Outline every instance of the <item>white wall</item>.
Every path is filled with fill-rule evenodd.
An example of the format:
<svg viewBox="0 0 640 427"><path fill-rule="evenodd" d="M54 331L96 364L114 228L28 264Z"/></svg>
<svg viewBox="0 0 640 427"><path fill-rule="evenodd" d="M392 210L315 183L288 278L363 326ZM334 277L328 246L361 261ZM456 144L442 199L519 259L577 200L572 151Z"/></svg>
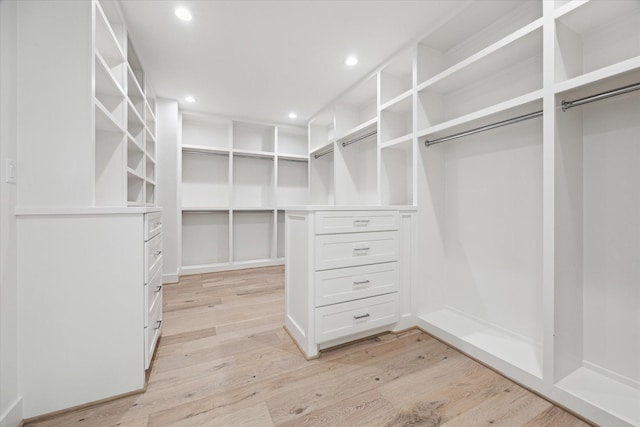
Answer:
<svg viewBox="0 0 640 427"><path fill-rule="evenodd" d="M163 283L176 283L179 279L180 253L181 245L179 241L179 212L178 183L180 179L178 168L178 152L180 145L178 141L178 101L159 98L156 103L157 129L157 165L158 169L157 176L158 183L157 188L157 204L163 208Z"/></svg>
<svg viewBox="0 0 640 427"><path fill-rule="evenodd" d="M4 179L6 159L17 159L16 126L17 93L16 89L17 71L16 63L17 27L17 2L9 0L0 0L0 94L0 166L0 375L0 427L16 427L22 419L22 400L18 380L18 315L16 241L16 223L14 214L17 189L15 184L7 184Z"/></svg>

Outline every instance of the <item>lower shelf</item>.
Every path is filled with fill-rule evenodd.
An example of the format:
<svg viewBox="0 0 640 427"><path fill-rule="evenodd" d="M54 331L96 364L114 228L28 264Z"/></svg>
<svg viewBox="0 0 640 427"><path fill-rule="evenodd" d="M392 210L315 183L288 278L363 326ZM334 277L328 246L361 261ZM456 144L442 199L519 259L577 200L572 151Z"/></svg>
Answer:
<svg viewBox="0 0 640 427"><path fill-rule="evenodd" d="M453 345L460 341L492 355L538 378L542 378L542 348L522 338L489 324L481 322L451 310L444 309L424 315L418 317L419 325L428 332L449 342ZM466 346L460 345L462 351L467 351Z"/></svg>
<svg viewBox="0 0 640 427"><path fill-rule="evenodd" d="M640 425L640 385L635 387L612 378L587 367L580 367L569 375L556 383L557 387L607 412L611 413L633 425Z"/></svg>

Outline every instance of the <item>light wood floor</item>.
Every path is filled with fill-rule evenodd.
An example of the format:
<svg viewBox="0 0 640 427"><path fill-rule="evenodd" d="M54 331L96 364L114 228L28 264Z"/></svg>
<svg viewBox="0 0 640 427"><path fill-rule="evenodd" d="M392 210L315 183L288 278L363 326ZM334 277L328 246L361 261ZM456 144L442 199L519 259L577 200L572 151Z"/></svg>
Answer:
<svg viewBox="0 0 640 427"><path fill-rule="evenodd" d="M284 300L282 267L268 268L183 277L179 284L166 286L164 293L164 330L150 375L146 392L51 418L29 426L301 426L587 426L583 422L422 332L415 330L400 335L389 334L323 353L318 360L306 361L283 329Z"/></svg>

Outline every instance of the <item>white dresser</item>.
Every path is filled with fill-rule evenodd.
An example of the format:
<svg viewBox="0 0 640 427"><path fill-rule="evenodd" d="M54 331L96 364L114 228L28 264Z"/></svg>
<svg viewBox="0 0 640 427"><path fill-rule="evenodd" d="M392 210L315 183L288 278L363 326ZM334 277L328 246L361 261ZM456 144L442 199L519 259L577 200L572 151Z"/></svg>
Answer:
<svg viewBox="0 0 640 427"><path fill-rule="evenodd" d="M390 329L399 320L400 244L400 216L398 211L350 211L328 210L324 211L287 211L285 222L286 255L285 274L285 299L286 309L285 326L307 358L317 357L319 350L385 331Z"/></svg>
<svg viewBox="0 0 640 427"><path fill-rule="evenodd" d="M161 334L162 318L162 215L160 211L144 214L144 248L145 258L144 262L145 266L144 295L144 328L145 370L148 369L158 340Z"/></svg>

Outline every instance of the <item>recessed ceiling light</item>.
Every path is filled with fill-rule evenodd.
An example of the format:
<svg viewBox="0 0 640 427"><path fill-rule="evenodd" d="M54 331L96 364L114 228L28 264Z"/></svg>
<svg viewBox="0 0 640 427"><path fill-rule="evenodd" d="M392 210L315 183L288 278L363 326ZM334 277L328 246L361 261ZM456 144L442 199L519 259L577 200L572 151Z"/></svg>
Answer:
<svg viewBox="0 0 640 427"><path fill-rule="evenodd" d="M178 7L180 8L175 9L174 14L180 19L184 21L191 21L192 19L192 15L188 9L182 7Z"/></svg>
<svg viewBox="0 0 640 427"><path fill-rule="evenodd" d="M294 112L290 112L288 116L290 119L294 119L297 118L297 114Z"/></svg>
<svg viewBox="0 0 640 427"><path fill-rule="evenodd" d="M358 58L352 55L346 58L345 63L346 65L351 67L356 65L358 62Z"/></svg>
<svg viewBox="0 0 640 427"><path fill-rule="evenodd" d="M193 103L195 102L195 98L192 96L186 96L185 99L186 102Z"/></svg>

